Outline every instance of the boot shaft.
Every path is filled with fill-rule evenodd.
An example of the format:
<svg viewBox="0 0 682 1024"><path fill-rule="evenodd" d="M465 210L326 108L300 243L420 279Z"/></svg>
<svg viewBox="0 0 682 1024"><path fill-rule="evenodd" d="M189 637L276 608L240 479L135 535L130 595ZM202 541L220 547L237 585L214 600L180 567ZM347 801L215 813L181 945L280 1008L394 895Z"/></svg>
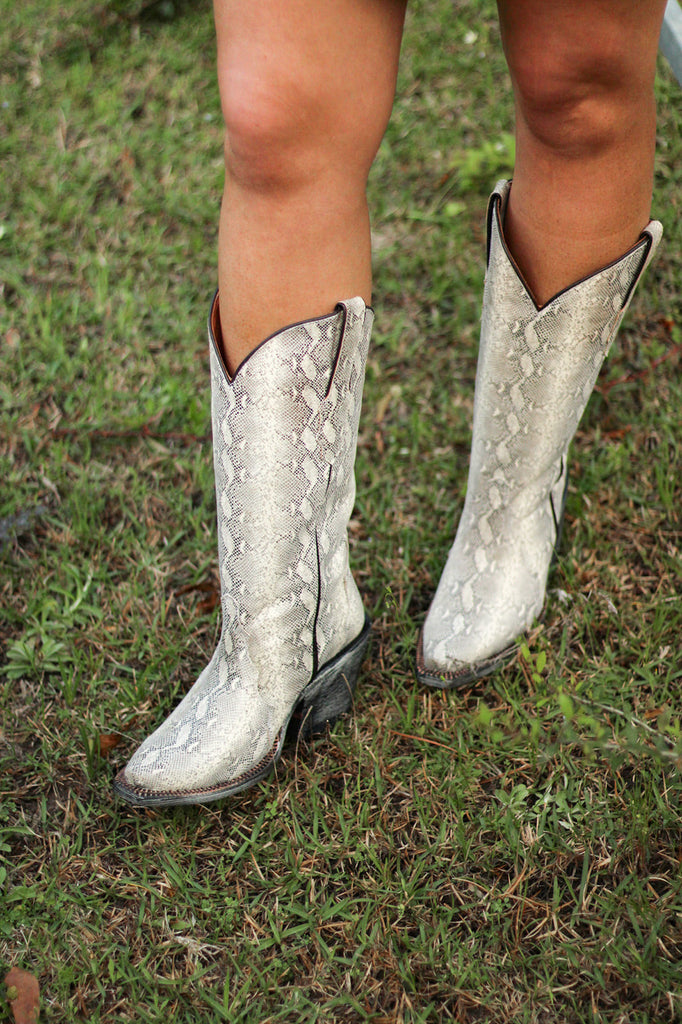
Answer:
<svg viewBox="0 0 682 1024"><path fill-rule="evenodd" d="M331 315L288 327L266 340L246 359L232 380L227 375L216 339L217 301L209 321L213 427L220 570L224 635L238 634L245 623L258 625L260 637L275 635L297 636L311 671L333 656L361 630L364 619L362 603L348 566L347 527L355 497L354 466L365 365L373 317L360 298L341 303Z"/></svg>
<svg viewBox="0 0 682 1024"><path fill-rule="evenodd" d="M635 288L655 251L663 230L658 222L651 222L631 250L615 262L557 294L542 307L537 307L505 244L502 219L511 183L499 182L491 198L488 216L488 255L474 411L471 468L476 494L493 487L493 500L505 505L523 492L524 501L534 500L527 484L537 481L539 494L557 482L566 458L567 450L591 394L601 366L617 332ZM519 508L519 515L527 514L528 508Z"/></svg>

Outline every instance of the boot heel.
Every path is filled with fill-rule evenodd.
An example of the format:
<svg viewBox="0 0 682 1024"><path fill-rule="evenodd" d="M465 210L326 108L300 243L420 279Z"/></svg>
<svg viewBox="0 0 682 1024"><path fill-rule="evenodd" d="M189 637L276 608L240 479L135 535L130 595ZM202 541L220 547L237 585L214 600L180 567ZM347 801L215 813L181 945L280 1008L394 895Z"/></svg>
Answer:
<svg viewBox="0 0 682 1024"><path fill-rule="evenodd" d="M343 714L351 709L353 701L353 693L357 684L360 668L369 644L371 629L370 621L366 616L364 628L357 638L319 671L303 691L294 717L294 721L297 734L302 737L321 732Z"/></svg>

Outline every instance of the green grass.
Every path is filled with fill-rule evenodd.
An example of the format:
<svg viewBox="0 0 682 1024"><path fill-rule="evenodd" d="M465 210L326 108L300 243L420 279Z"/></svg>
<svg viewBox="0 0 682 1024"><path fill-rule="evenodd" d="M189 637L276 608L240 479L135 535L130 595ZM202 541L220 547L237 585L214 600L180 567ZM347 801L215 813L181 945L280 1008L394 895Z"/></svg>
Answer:
<svg viewBox="0 0 682 1024"><path fill-rule="evenodd" d="M654 209L667 231L662 250L637 296L573 445L563 557L552 579L547 615L521 655L496 677L462 693L432 692L414 684L414 643L453 535L465 488L484 253L484 210L491 185L512 169L511 106L492 3L414 2L410 13L395 113L372 175L377 326L369 363L357 469L358 499L351 532L353 565L376 629L352 718L282 759L275 777L242 796L205 808L139 812L112 799L111 776L203 668L219 629L205 322L214 282L222 145L211 11L205 2L148 5L129 0L97 5L28 2L5 9L0 37L0 345L0 977L14 964L39 976L44 1021L419 1022L664 1022L682 1019L682 876L680 872L682 389L679 358L682 279L680 88L661 62ZM3 994L0 1020L12 1019Z"/></svg>

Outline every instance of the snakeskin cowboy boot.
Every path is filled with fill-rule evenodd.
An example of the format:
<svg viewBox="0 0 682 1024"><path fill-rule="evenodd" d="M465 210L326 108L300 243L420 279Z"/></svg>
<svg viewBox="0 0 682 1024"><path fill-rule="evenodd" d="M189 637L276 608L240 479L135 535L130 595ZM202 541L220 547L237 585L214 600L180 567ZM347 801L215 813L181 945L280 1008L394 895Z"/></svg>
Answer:
<svg viewBox="0 0 682 1024"><path fill-rule="evenodd" d="M635 289L661 238L661 224L651 221L633 247L621 259L559 293L538 309L507 249L502 228L510 182L498 182L488 210L488 258L475 395L472 445L467 493L459 527L418 644L417 671L422 682L441 688L455 687L491 673L516 653L518 637L530 628L543 609L548 572L558 545L566 486L568 449L601 367Z"/></svg>
<svg viewBox="0 0 682 1024"><path fill-rule="evenodd" d="M216 480L222 631L212 659L177 708L140 747L114 781L117 793L132 804L151 806L202 803L236 793L263 778L278 761L289 726L305 733L318 731L349 708L369 636L369 622L349 568L347 528L355 497L354 465L365 364L374 314L359 297L339 304L331 315L291 326L265 340L243 363L231 380L221 357L217 295L209 319L214 467Z"/></svg>

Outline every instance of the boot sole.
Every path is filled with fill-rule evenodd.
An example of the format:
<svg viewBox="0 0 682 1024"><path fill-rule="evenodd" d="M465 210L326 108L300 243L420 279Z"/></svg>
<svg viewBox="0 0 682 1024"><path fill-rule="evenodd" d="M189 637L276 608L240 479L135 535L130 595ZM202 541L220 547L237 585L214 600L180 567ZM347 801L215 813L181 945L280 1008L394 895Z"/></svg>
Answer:
<svg viewBox="0 0 682 1024"><path fill-rule="evenodd" d="M470 683L492 674L513 658L519 648L518 643L514 643L495 655L474 664L463 664L460 670L442 671L428 669L424 663L423 650L423 630L420 630L417 647L416 660L416 673L418 681L423 684L442 689L453 689L463 687Z"/></svg>
<svg viewBox="0 0 682 1024"><path fill-rule="evenodd" d="M205 789L175 791L170 793L160 793L131 786L125 781L124 770L114 779L113 787L117 795L134 806L153 807L199 804L221 799L242 791L256 784L271 772L280 758L286 742L320 733L352 708L354 691L357 685L361 665L368 647L371 631L370 619L366 617L363 629L356 639L319 670L303 690L272 747L260 762L246 772L229 782Z"/></svg>

